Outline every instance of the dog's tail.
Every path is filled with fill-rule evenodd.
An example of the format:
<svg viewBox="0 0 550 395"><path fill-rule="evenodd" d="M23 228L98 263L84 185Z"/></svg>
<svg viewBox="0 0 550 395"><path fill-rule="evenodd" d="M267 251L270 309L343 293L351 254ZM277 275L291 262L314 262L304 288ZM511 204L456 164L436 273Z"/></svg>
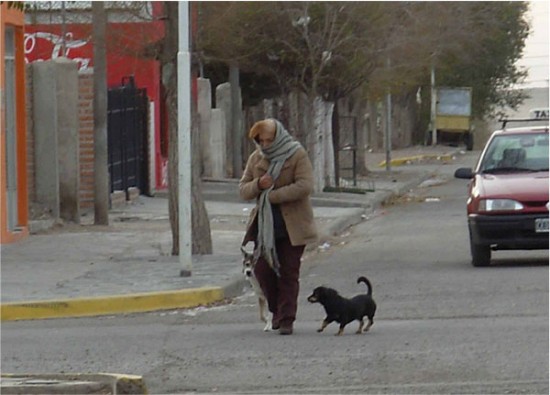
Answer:
<svg viewBox="0 0 550 395"><path fill-rule="evenodd" d="M366 284L368 288L367 296L372 296L372 286L370 282L366 277L362 276L358 278L357 281L358 284L362 282Z"/></svg>

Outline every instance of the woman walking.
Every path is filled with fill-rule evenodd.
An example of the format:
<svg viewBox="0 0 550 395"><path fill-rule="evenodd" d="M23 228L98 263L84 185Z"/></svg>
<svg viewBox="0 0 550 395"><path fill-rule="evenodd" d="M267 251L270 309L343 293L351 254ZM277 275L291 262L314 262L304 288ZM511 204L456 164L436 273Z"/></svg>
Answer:
<svg viewBox="0 0 550 395"><path fill-rule="evenodd" d="M246 200L256 199L257 204L251 213L242 245L254 241L255 274L267 299L269 308L273 315L272 327L282 335L289 335L293 333L293 324L296 318L301 258L306 245L317 240L317 232L310 197L313 190L313 169L307 153L300 143L294 140L279 121L274 119L265 119L254 124L250 130L248 137L253 140L257 148L250 156L239 184L240 196Z"/></svg>

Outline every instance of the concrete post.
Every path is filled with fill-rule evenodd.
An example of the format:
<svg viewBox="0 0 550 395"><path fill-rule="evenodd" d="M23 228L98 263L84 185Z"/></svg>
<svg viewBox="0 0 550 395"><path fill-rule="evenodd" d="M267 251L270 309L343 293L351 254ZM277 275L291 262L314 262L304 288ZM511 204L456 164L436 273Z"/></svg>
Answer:
<svg viewBox="0 0 550 395"><path fill-rule="evenodd" d="M212 164L211 160L212 154L210 151L210 126L212 101L210 80L198 77L197 81L198 93L198 108L197 108L199 116L199 130L201 151L202 175L206 177L212 177Z"/></svg>
<svg viewBox="0 0 550 395"><path fill-rule="evenodd" d="M215 97L216 107L224 112L225 124L225 137L227 143L225 149L225 159L226 157L225 165L226 177L231 178L233 177L233 146L229 143L231 135L232 119L231 94L230 84L227 82L221 84L216 87Z"/></svg>
<svg viewBox="0 0 550 395"><path fill-rule="evenodd" d="M226 123L224 111L220 109L211 109L210 134L210 152L212 176L214 178L221 179L225 178L226 152Z"/></svg>
<svg viewBox="0 0 550 395"><path fill-rule="evenodd" d="M76 62L63 58L58 58L50 61L33 63L34 92L33 101L34 116L36 192L38 201L47 205L54 217L80 223L79 200L79 146L78 123L78 67Z"/></svg>
<svg viewBox="0 0 550 395"><path fill-rule="evenodd" d="M56 81L53 77L55 64L52 60L45 62L36 62L31 64L34 90L33 99L33 115L34 121L33 126L35 158L35 178L36 198L38 202L44 205L55 219L60 219L58 153L57 117L53 114L57 107Z"/></svg>

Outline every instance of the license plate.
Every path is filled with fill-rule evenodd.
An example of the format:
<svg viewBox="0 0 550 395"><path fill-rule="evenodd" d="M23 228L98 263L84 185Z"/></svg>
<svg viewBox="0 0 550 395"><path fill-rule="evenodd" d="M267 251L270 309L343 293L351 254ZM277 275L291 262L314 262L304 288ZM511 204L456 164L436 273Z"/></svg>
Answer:
<svg viewBox="0 0 550 395"><path fill-rule="evenodd" d="M538 233L545 233L549 232L549 219L547 218L537 218L539 219L535 219L535 232Z"/></svg>

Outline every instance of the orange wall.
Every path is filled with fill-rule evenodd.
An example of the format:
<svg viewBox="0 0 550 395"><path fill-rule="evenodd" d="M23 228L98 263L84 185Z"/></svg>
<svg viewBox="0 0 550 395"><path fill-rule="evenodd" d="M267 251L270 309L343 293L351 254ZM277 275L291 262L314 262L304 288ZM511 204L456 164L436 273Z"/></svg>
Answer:
<svg viewBox="0 0 550 395"><path fill-rule="evenodd" d="M5 25L15 26L16 54L15 66L16 70L16 121L17 157L18 216L17 220L20 231L15 233L9 232L7 228L6 172L5 165L6 161L5 154L5 118L4 107L0 115L0 125L1 129L0 148L0 243L9 243L28 235L28 205L26 159L26 125L25 102L25 71L23 42L24 38L24 13L14 9L8 9L6 1L0 5L0 53L0 89L3 93L5 87L4 72L4 41Z"/></svg>

